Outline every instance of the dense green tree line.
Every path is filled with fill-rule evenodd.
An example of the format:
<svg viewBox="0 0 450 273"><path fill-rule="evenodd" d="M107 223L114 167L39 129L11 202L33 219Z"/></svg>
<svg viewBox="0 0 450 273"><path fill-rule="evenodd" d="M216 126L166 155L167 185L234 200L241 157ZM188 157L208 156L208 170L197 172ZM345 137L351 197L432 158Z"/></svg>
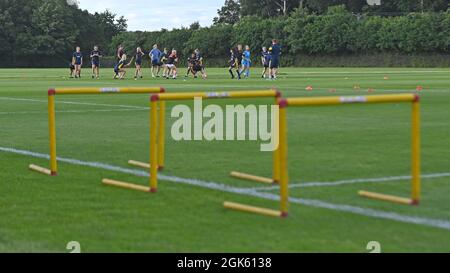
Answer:
<svg viewBox="0 0 450 273"><path fill-rule="evenodd" d="M123 17L119 18L107 11L102 13L91 14L81 10L75 5L68 5L67 0L0 0L0 52L3 62L2 66L51 66L69 63L70 55L74 50L75 45L79 45L87 52L95 43L105 49L107 54L110 45L113 37L126 30L126 21Z"/></svg>
<svg viewBox="0 0 450 273"><path fill-rule="evenodd" d="M218 16L214 20L215 24L235 24L242 18L246 16L257 16L265 18L291 14L296 8L303 8L312 13L319 14L325 14L330 6L343 5L350 11L356 13L364 13L374 15L382 15L389 16L402 15L412 12L436 12L445 11L449 8L450 0L358 0L226 0L222 8L218 10ZM377 2L381 5L372 5Z"/></svg>
<svg viewBox="0 0 450 273"><path fill-rule="evenodd" d="M63 66L67 64L76 45L80 45L87 56L93 45L99 45L104 55L113 56L119 44L123 44L130 55L138 45L148 51L154 43L169 49L176 48L182 55L183 61L194 48L199 48L208 60L214 60L214 65L226 65L229 52L229 48L238 44L250 45L255 61L262 45L268 47L272 38L279 39L282 45L284 65L293 64L304 55L319 56L352 55L388 53L399 54L450 54L450 12L445 8L449 0L423 0L423 7L420 0L383 0L381 6L368 6L366 0L287 0L285 6L282 0L271 1L261 0L226 0L213 26L201 27L197 22L186 28L146 32L126 32L126 19L117 17L109 12L91 14L73 5L68 5L66 0L0 0L0 53L3 59L1 66ZM403 15L396 15L398 11L410 13ZM330 6L333 4L343 4L339 6ZM280 12L285 7L287 12Z"/></svg>
<svg viewBox="0 0 450 273"><path fill-rule="evenodd" d="M391 53L413 54L418 53L450 53L450 12L439 12L411 13L404 16L372 16L356 15L349 11L343 6L333 6L324 14L320 15L308 12L304 9L297 9L288 16L283 16L264 18L257 16L248 16L241 18L239 22L233 25L227 24L218 24L210 27L200 28L184 28L171 31L143 32L129 32L120 34L114 38L113 44L123 43L130 52L136 46L147 48L156 43L169 48L176 48L185 55L197 48L201 49L207 58L214 59L222 58L224 65L230 48L238 43L250 46L255 53L259 53L261 46L269 46L272 38L279 39L283 47L283 53L285 64L291 64L301 54L322 55L356 54Z"/></svg>

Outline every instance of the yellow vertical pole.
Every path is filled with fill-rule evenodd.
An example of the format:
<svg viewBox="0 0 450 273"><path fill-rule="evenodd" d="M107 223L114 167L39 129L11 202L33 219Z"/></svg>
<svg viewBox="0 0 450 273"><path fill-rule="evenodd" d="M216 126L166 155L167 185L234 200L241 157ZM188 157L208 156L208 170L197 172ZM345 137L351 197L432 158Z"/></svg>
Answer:
<svg viewBox="0 0 450 273"><path fill-rule="evenodd" d="M281 100L279 104L280 105L279 118L280 129L279 132L279 137L280 145L279 143L280 169L280 209L283 217L287 217L289 208L289 193L288 184L289 178L288 174L287 153L288 148L287 143L287 118L286 114L288 105L286 100Z"/></svg>
<svg viewBox="0 0 450 273"><path fill-rule="evenodd" d="M48 114L49 132L50 154L50 166L51 174L52 176L56 176L58 171L57 161L56 142L56 125L55 110L55 95L56 93L54 89L50 89L48 92Z"/></svg>
<svg viewBox="0 0 450 273"><path fill-rule="evenodd" d="M157 190L157 180L158 170L157 139L157 134L158 132L157 127L158 117L157 119L158 112L158 108L157 110L158 102L153 95L150 107L150 184L151 192L155 193Z"/></svg>
<svg viewBox="0 0 450 273"><path fill-rule="evenodd" d="M159 121L158 142L158 169L161 170L164 168L165 160L165 118L166 102L164 101L160 101Z"/></svg>
<svg viewBox="0 0 450 273"><path fill-rule="evenodd" d="M420 201L421 189L421 153L420 148L421 150L420 143L421 136L420 127L420 100L418 96L416 100L412 104L412 200L413 204L417 205Z"/></svg>
<svg viewBox="0 0 450 273"><path fill-rule="evenodd" d="M279 144L277 148L273 153L273 179L275 183L279 183L280 181L280 146ZM279 127L280 122L279 121L279 116L277 116L274 124L275 126L275 128ZM278 131L275 132L278 139L278 143L280 144L279 132L279 128ZM275 97L275 105L278 105L279 100L278 96L276 99Z"/></svg>

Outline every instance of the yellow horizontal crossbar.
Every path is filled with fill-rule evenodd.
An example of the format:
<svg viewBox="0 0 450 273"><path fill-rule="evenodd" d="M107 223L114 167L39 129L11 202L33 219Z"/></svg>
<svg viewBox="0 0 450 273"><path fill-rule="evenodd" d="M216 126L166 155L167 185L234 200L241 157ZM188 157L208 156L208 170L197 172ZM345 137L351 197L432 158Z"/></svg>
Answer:
<svg viewBox="0 0 450 273"><path fill-rule="evenodd" d="M57 88L54 90L56 95L66 95L89 94L109 94L113 93L132 94L144 94L159 93L164 92L164 88L158 87L130 87L124 88L120 87L106 87L104 88Z"/></svg>
<svg viewBox="0 0 450 273"><path fill-rule="evenodd" d="M102 183L105 185L117 187L139 191L146 192L151 192L151 189L148 187L143 186L129 183L125 182L108 179L103 179Z"/></svg>
<svg viewBox="0 0 450 273"><path fill-rule="evenodd" d="M275 97L279 96L279 92L276 90L256 90L254 91L245 91L223 92L197 92L175 93L165 93L159 95L159 100L165 100L163 101L172 100L188 100L196 98L211 99L241 98Z"/></svg>
<svg viewBox="0 0 450 273"><path fill-rule="evenodd" d="M231 172L230 175L232 177L244 180L252 181L262 183L269 184L273 184L275 183L274 179L270 178L263 177L259 176L252 175L238 172Z"/></svg>
<svg viewBox="0 0 450 273"><path fill-rule="evenodd" d="M322 97L300 98L290 98L286 99L288 106L310 106L333 105L355 104L362 103L369 103L367 104L376 103L392 103L409 102L413 102L418 100L418 96L414 94L396 94L392 95L384 95L362 96L345 96L337 97L339 96L327 97Z"/></svg>
<svg viewBox="0 0 450 273"><path fill-rule="evenodd" d="M36 172L50 176L51 174L52 176L52 174L51 170L45 168L32 164L30 166L29 164L29 169Z"/></svg>
<svg viewBox="0 0 450 273"><path fill-rule="evenodd" d="M269 209L252 206L240 204L238 203L228 202L224 202L224 207L227 209L235 210L252 213L258 214L266 216L277 217L285 217L288 216L284 214L280 211Z"/></svg>
<svg viewBox="0 0 450 273"><path fill-rule="evenodd" d="M383 194L376 193L365 191L359 191L358 194L362 197L390 202L399 204L410 205L417 204L412 199Z"/></svg>

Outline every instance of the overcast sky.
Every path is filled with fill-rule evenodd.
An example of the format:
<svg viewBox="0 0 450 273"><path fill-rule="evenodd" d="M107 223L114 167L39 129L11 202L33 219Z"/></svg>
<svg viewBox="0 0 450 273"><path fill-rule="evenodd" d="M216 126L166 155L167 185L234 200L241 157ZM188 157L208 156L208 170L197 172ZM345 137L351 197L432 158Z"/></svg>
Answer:
<svg viewBox="0 0 450 273"><path fill-rule="evenodd" d="M198 21L203 26L208 26L212 24L212 19L217 15L217 11L223 4L225 0L175 0L171 1L157 0L90 0L78 0L80 8L86 9L90 12L101 12L108 9L114 13L125 16L128 20L128 29L132 31L137 30L145 31L154 30L178 28L182 26L188 27L193 22Z"/></svg>

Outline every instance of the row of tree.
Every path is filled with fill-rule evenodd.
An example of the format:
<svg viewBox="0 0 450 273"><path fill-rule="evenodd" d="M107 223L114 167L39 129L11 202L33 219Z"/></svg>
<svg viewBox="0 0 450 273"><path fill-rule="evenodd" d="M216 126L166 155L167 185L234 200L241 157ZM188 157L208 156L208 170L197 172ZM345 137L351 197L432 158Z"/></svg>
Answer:
<svg viewBox="0 0 450 273"><path fill-rule="evenodd" d="M356 15L346 10L345 6L333 6L328 9L327 13L321 15L308 13L305 9L298 9L285 16L266 18L255 16L248 16L241 18L239 22L233 25L227 24L219 24L209 27L201 28L198 24L194 24L189 28L151 32L128 32L120 34L112 40L115 45L123 43L131 53L137 45L148 49L154 43L170 48L176 48L185 56L195 48L199 48L208 59L221 59L224 65L231 46L238 44L250 45L256 59L262 46L269 46L273 37L279 39L282 45L285 64L292 64L302 55L323 55L393 53L411 54L422 53L450 53L450 12L431 13L412 13L408 15L391 17L377 16L364 16Z"/></svg>
<svg viewBox="0 0 450 273"><path fill-rule="evenodd" d="M269 46L272 38L280 39L283 49L283 65L295 64L298 59L305 55L324 55L390 53L411 54L430 53L450 53L450 11L444 11L450 0L381 0L382 6L366 6L367 0L227 0L213 26L201 27L197 22L185 28L147 32L126 32L127 22L123 17L118 18L109 12L91 14L64 0L0 0L0 52L3 66L63 66L67 64L76 44L80 45L86 54L95 45L99 45L104 56L114 56L118 45L123 44L130 55L139 46L148 50L156 43L169 49L176 48L184 58L195 48L199 48L208 60L216 60L215 65L225 65L229 54L229 48L239 43L249 45L252 49L255 60L262 46ZM370 8L391 12L402 11L420 11L398 16L388 16L357 12ZM441 12L422 12L422 9L436 11ZM336 3L344 5L336 6L329 6ZM236 18L227 22L225 18Z"/></svg>
<svg viewBox="0 0 450 273"><path fill-rule="evenodd" d="M412 12L435 12L446 11L450 6L450 0L226 0L224 6L218 10L218 17L214 18L214 24L234 24L239 22L242 17L249 16L258 16L264 18L275 17L283 15L285 16L292 12L297 8L304 9L316 14L325 14L330 6L340 5L344 5L346 9L354 13L364 13L374 15L386 15L391 16L396 15L400 15Z"/></svg>
<svg viewBox="0 0 450 273"><path fill-rule="evenodd" d="M81 10L75 5L69 5L67 0L0 0L0 52L4 65L11 66L50 66L67 64L75 45L79 45L86 50L91 48L95 44L100 46L105 50L105 54L111 54L115 49L110 49L112 38L122 32L126 31L127 25L126 19L122 17L118 18L109 12L91 14Z"/></svg>

